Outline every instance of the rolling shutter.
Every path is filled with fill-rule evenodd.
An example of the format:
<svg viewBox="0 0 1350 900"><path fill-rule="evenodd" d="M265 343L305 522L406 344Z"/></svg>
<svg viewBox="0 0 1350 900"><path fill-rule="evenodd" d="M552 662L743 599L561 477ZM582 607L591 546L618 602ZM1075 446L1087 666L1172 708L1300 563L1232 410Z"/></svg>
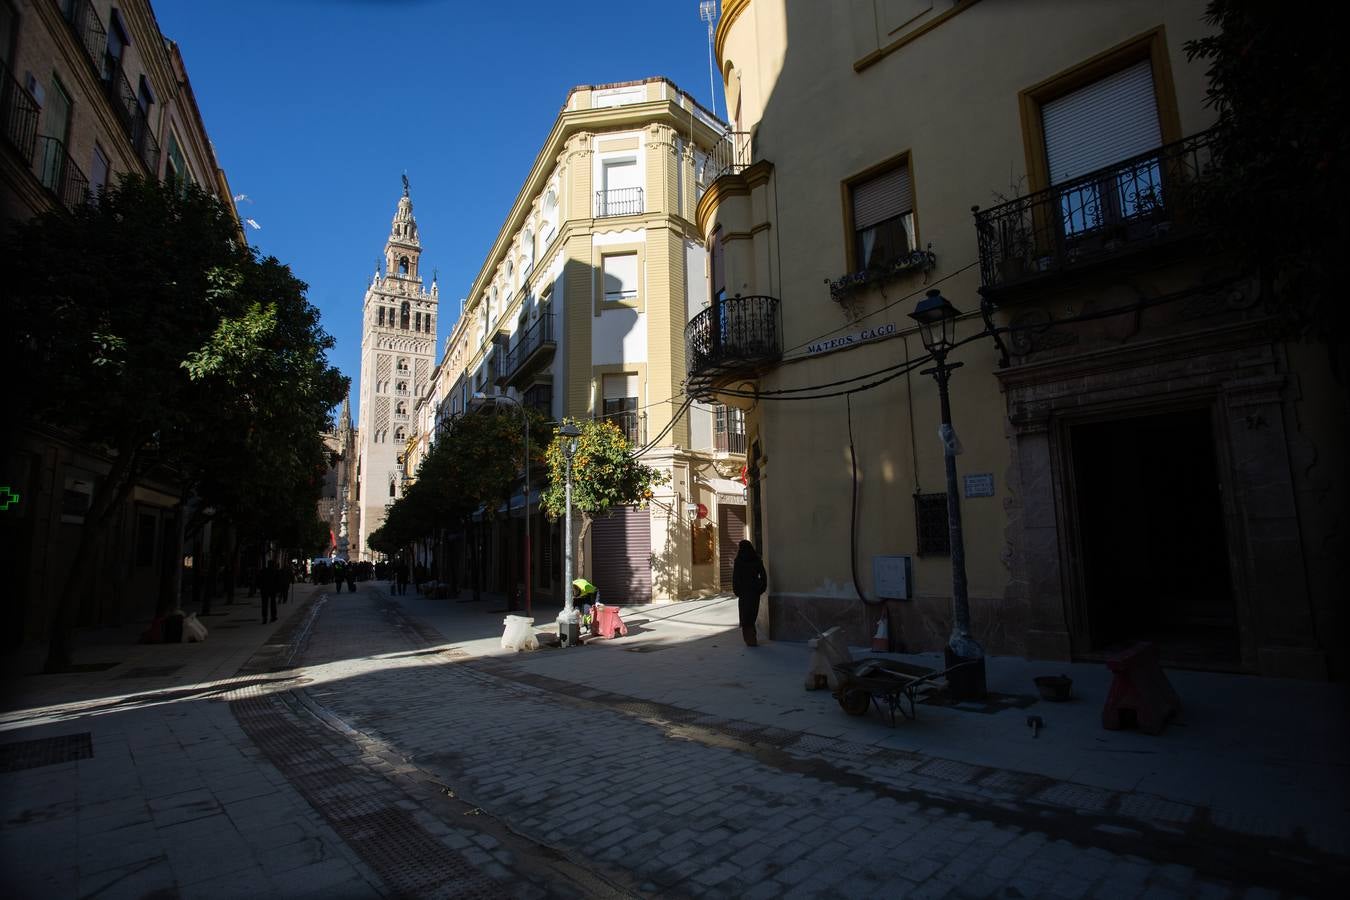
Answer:
<svg viewBox="0 0 1350 900"><path fill-rule="evenodd" d="M719 529L719 551L720 555L719 566L722 591L731 592L733 588L733 575L734 561L739 549L739 542L745 538L746 530L745 522L746 510L744 506L718 503Z"/></svg>
<svg viewBox="0 0 1350 900"><path fill-rule="evenodd" d="M1042 118L1050 183L1057 184L1157 148L1162 144L1150 62L1145 60L1042 106Z"/></svg>
<svg viewBox="0 0 1350 900"><path fill-rule="evenodd" d="M855 230L863 230L879 223L911 211L912 207L912 195L908 169L903 165L854 186L852 190L854 223Z"/></svg>
<svg viewBox="0 0 1350 900"><path fill-rule="evenodd" d="M599 590L602 603L618 605L648 603L652 600L650 516L647 510L624 507L615 509L612 516L603 516L594 520L591 531L593 561L592 565L593 581Z"/></svg>

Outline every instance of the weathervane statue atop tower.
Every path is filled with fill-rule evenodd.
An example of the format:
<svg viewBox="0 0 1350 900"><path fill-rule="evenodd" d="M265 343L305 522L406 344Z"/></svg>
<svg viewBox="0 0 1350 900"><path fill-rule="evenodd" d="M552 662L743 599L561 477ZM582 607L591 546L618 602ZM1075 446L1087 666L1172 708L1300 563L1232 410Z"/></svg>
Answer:
<svg viewBox="0 0 1350 900"><path fill-rule="evenodd" d="M410 197L410 183L405 171L402 175L403 191L403 197Z"/></svg>

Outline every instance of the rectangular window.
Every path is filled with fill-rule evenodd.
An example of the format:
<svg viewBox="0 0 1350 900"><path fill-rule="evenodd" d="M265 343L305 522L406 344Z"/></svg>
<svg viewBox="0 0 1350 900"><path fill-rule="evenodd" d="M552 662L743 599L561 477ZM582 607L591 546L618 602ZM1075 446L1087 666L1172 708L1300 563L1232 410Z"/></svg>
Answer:
<svg viewBox="0 0 1350 900"><path fill-rule="evenodd" d="M1162 204L1159 162L1149 159L1137 165L1117 166L1121 161L1151 152L1161 146L1162 138L1151 65L1147 58L1042 105L1041 112L1048 175L1051 185L1062 184L1111 166L1115 169L1100 179L1084 181L1066 188L1059 198L1061 220L1066 235L1081 234L1135 215L1144 205Z"/></svg>
<svg viewBox="0 0 1350 900"><path fill-rule="evenodd" d="M111 174L110 167L110 162L100 145L96 143L94 148L90 179L91 196L95 196L105 189Z"/></svg>
<svg viewBox="0 0 1350 900"><path fill-rule="evenodd" d="M180 145L175 134L171 132L168 138L168 148L165 175L167 181L177 186L180 190L193 182Z"/></svg>
<svg viewBox="0 0 1350 900"><path fill-rule="evenodd" d="M715 423L714 448L719 451L734 453L745 453L746 447L744 410L719 404L715 409Z"/></svg>
<svg viewBox="0 0 1350 900"><path fill-rule="evenodd" d="M378 307L378 325L383 326L385 323L385 307Z"/></svg>
<svg viewBox="0 0 1350 900"><path fill-rule="evenodd" d="M949 521L947 511L947 497L945 493L914 494L917 541L917 551L920 556L931 555L950 555L950 542Z"/></svg>
<svg viewBox="0 0 1350 900"><path fill-rule="evenodd" d="M107 33L107 41L102 76L105 81L111 81L121 75L123 59L125 48L130 42L127 37L120 13L115 9L111 9L110 14L109 27Z"/></svg>
<svg viewBox="0 0 1350 900"><path fill-rule="evenodd" d="M637 446L640 442L638 410L638 376L634 374L604 374L602 381L603 407L603 417L614 422L625 435L629 442Z"/></svg>
<svg viewBox="0 0 1350 900"><path fill-rule="evenodd" d="M414 330L420 332L422 329L422 315L419 311L414 314Z"/></svg>
<svg viewBox="0 0 1350 900"><path fill-rule="evenodd" d="M73 104L60 79L53 73L49 88L45 113L45 126L50 139L42 142L42 152L41 183L50 190L59 193L63 187L66 173L67 145Z"/></svg>
<svg viewBox="0 0 1350 900"><path fill-rule="evenodd" d="M9 71L17 30L17 24L18 16L7 0L0 0L0 70Z"/></svg>
<svg viewBox="0 0 1350 900"><path fill-rule="evenodd" d="M854 265L856 270L882 267L912 251L915 247L912 190L907 161L903 161L883 173L853 183L849 189L853 235Z"/></svg>
<svg viewBox="0 0 1350 900"><path fill-rule="evenodd" d="M598 192L596 217L639 214L643 212L641 177L636 158L604 162L602 173L602 190Z"/></svg>
<svg viewBox="0 0 1350 900"><path fill-rule="evenodd" d="M638 295L638 256L636 252L606 256L602 257L602 272L604 288L604 298L606 302L614 302L637 299Z"/></svg>

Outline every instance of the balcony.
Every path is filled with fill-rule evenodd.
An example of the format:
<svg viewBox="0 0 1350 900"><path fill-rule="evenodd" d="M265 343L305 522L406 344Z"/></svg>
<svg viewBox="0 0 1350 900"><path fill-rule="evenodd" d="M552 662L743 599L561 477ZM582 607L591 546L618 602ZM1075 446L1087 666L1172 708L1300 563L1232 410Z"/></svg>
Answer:
<svg viewBox="0 0 1350 900"><path fill-rule="evenodd" d="M715 384L734 376L754 376L776 363L782 356L781 303L774 297L754 295L724 299L701 312L686 325L686 361L688 388L691 394L711 391Z"/></svg>
<svg viewBox="0 0 1350 900"><path fill-rule="evenodd" d="M107 32L89 0L72 0L66 11L66 18L76 39L83 48L93 69L102 82L104 90L122 127L150 175L157 175L160 148L150 126L147 111L142 108L138 97L121 68L121 60L107 53L108 43Z"/></svg>
<svg viewBox="0 0 1350 900"><path fill-rule="evenodd" d="M520 337L515 347L511 349L507 355L503 371L508 384L514 384L530 375L540 366L547 363L556 349L556 343L552 313L546 313L541 315Z"/></svg>
<svg viewBox="0 0 1350 900"><path fill-rule="evenodd" d="M974 208L982 278L981 293L991 300L1009 299L1027 289L1129 258L1163 247L1171 247L1197 233L1189 212L1194 189L1213 164L1209 132L1202 133L984 211Z"/></svg>
<svg viewBox="0 0 1350 900"><path fill-rule="evenodd" d="M34 157L39 108L31 94L6 70L0 70L0 130L9 146L17 152L27 165L32 165Z"/></svg>
<svg viewBox="0 0 1350 900"><path fill-rule="evenodd" d="M631 187L608 190L601 190L596 192L596 218L632 215L638 215L644 212L643 189L639 187Z"/></svg>
<svg viewBox="0 0 1350 900"><path fill-rule="evenodd" d="M91 63L98 70L107 47L107 32L89 0L74 0L66 6L66 17L76 38L84 49Z"/></svg>
<svg viewBox="0 0 1350 900"><path fill-rule="evenodd" d="M747 132L728 132L722 136L710 153L702 184L706 186L725 174L738 174L751 164L751 134Z"/></svg>
<svg viewBox="0 0 1350 900"><path fill-rule="evenodd" d="M714 436L714 451L737 454L745 454L747 446L746 435L742 432L715 431Z"/></svg>
<svg viewBox="0 0 1350 900"><path fill-rule="evenodd" d="M41 136L37 138L36 173L42 184L68 209L73 211L88 200L89 182L85 175L69 156L62 142L53 137Z"/></svg>

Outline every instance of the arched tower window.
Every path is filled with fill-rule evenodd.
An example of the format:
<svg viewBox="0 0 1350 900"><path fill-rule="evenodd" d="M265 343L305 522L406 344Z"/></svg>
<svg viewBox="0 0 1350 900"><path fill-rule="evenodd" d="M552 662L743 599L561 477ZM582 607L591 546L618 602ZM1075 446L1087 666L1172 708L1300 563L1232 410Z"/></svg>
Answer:
<svg viewBox="0 0 1350 900"><path fill-rule="evenodd" d="M388 496L392 498L396 496L395 480L391 477L388 484Z"/></svg>
<svg viewBox="0 0 1350 900"><path fill-rule="evenodd" d="M406 415L407 411L405 402L400 401L396 406L396 413L400 415Z"/></svg>
<svg viewBox="0 0 1350 900"><path fill-rule="evenodd" d="M378 324L382 327L385 323L385 307L379 307L378 314Z"/></svg>
<svg viewBox="0 0 1350 900"><path fill-rule="evenodd" d="M404 301L401 306L400 327L403 330L409 330L410 324L410 305L408 301Z"/></svg>
<svg viewBox="0 0 1350 900"><path fill-rule="evenodd" d="M409 274L409 268L410 264L407 256L402 256L399 261L398 270L401 275L405 275Z"/></svg>
<svg viewBox="0 0 1350 900"><path fill-rule="evenodd" d="M394 437L395 441L401 443L406 440L405 430L400 427L395 430Z"/></svg>

